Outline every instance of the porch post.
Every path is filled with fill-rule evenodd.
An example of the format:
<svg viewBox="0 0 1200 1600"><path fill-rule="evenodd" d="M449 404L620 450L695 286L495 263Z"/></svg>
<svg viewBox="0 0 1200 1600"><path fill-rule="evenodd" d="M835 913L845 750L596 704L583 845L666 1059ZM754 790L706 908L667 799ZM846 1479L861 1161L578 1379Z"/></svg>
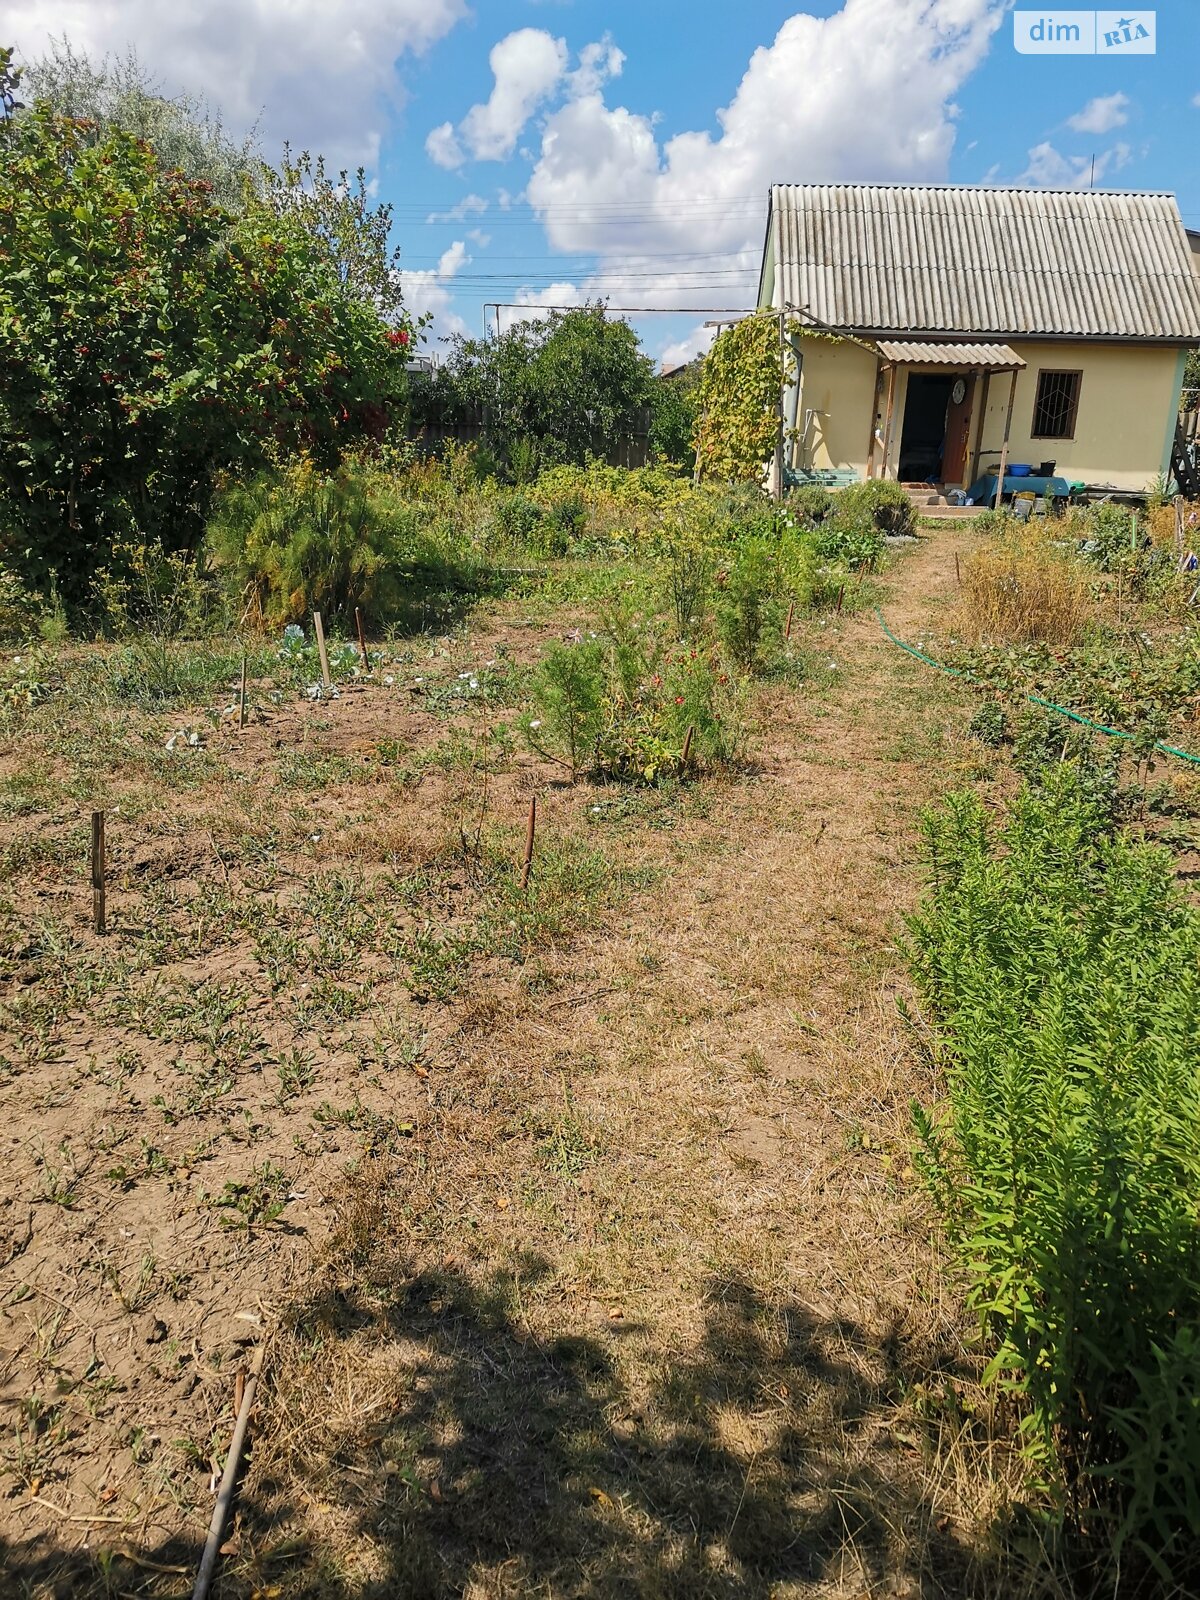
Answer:
<svg viewBox="0 0 1200 1600"><path fill-rule="evenodd" d="M993 509L999 509L1001 505L1006 471L1007 467L1012 418L1014 409L1018 373L1017 369L1013 369L1011 378L1010 391L1006 416L1000 464Z"/></svg>
<svg viewBox="0 0 1200 1600"><path fill-rule="evenodd" d="M989 396L991 371L986 369L982 375L982 395L979 408L979 416L974 449L971 461L971 468L967 488L976 482L978 478Z"/></svg>
<svg viewBox="0 0 1200 1600"><path fill-rule="evenodd" d="M870 435L866 469L866 476L869 480L874 477L875 456L877 444L877 422L882 391L883 366L882 357L878 357L870 421Z"/></svg>
<svg viewBox="0 0 1200 1600"><path fill-rule="evenodd" d="M890 363L886 409L881 478L888 479L890 451L893 425L897 374L897 363Z"/></svg>

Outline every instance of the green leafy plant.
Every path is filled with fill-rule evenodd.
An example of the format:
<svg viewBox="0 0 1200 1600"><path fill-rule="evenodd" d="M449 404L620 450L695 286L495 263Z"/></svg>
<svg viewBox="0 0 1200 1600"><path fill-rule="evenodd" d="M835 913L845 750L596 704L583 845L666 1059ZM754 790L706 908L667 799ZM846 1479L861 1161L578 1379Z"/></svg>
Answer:
<svg viewBox="0 0 1200 1600"><path fill-rule="evenodd" d="M794 358L785 355L781 345L778 314L762 313L744 318L721 332L706 357L699 387L699 419L696 430L696 462L701 477L732 481L759 482L775 449L780 423L780 400L783 383L794 366Z"/></svg>
<svg viewBox="0 0 1200 1600"><path fill-rule="evenodd" d="M881 534L890 536L913 535L916 525L916 515L913 504L900 485L889 480L869 479L847 486L835 495L835 516L850 525L860 522L870 523Z"/></svg>
<svg viewBox="0 0 1200 1600"><path fill-rule="evenodd" d="M0 339L5 351L5 382L0 388L0 554L39 587L54 573L68 603L85 597L92 570L108 561L114 542L156 538L169 550L197 547L217 471L253 469L276 452L303 445L316 459L332 464L349 444L374 432L404 391L408 325L389 325L341 279L326 242L311 235L298 211L274 213L251 194L236 216L213 204L210 183L161 168L151 147L116 126L97 139L95 128L38 105L16 117L0 150Z"/></svg>
<svg viewBox="0 0 1200 1600"><path fill-rule="evenodd" d="M604 705L607 683L604 645L594 638L572 643L554 643L546 649L529 688L535 710L524 723L527 738L534 747L561 755L574 777L595 760L605 717Z"/></svg>
<svg viewBox="0 0 1200 1600"><path fill-rule="evenodd" d="M1060 763L1020 795L1003 835L995 834L979 797L961 793L925 819L932 889L911 926L911 963L933 1014L947 1099L936 1118L917 1108L921 1168L970 1279L970 1298L991 1348L987 1376L1018 1399L1023 1446L1075 1532L1139 1545L1162 1571L1189 1555L1200 1528L1193 1489L1200 1467L1194 1332L1200 1312L1200 1085L1195 1068L1194 1021L1200 1007L1200 917L1174 887L1170 854L1114 834L1104 807L1070 763Z"/></svg>
<svg viewBox="0 0 1200 1600"><path fill-rule="evenodd" d="M243 602L249 621L268 626L298 622L316 608L329 623L335 617L352 624L355 606L373 619L389 615L400 599L402 557L409 548L401 536L403 517L384 497L363 471L346 468L332 474L321 472L311 462L304 461L229 488L219 502L209 528L209 542L215 558Z"/></svg>

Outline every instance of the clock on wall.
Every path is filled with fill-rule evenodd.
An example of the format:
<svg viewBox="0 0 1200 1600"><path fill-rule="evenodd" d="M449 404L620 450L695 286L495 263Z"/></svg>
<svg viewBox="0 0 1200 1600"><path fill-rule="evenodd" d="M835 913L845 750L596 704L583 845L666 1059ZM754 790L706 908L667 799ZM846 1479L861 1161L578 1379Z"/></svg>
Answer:
<svg viewBox="0 0 1200 1600"><path fill-rule="evenodd" d="M966 392L966 387L965 380L960 377L955 381L951 395L952 403L958 405L962 403L965 398Z"/></svg>

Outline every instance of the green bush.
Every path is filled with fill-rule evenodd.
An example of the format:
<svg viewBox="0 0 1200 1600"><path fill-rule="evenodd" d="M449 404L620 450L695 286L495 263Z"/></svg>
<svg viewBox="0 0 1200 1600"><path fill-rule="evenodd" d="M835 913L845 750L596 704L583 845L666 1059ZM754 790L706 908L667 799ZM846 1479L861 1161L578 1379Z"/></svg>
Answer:
<svg viewBox="0 0 1200 1600"><path fill-rule="evenodd" d="M531 747L564 763L576 778L582 773L648 782L683 771L683 750L688 749L688 765L726 765L738 760L745 744L744 687L709 648L664 647L650 622L632 615L614 613L602 635L549 646L531 682L532 709L522 724Z"/></svg>
<svg viewBox="0 0 1200 1600"><path fill-rule="evenodd" d="M236 591L248 618L257 625L275 626L302 619L314 609L351 626L356 605L371 619L384 619L399 605L402 560L411 547L413 527L404 528L404 511L364 474L347 468L329 475L304 462L230 487L219 501L207 535L214 557Z"/></svg>
<svg viewBox="0 0 1200 1600"><path fill-rule="evenodd" d="M496 525L504 540L517 550L525 550L534 543L543 518L542 507L520 491L499 495L494 504L494 514Z"/></svg>
<svg viewBox="0 0 1200 1600"><path fill-rule="evenodd" d="M786 502L789 509L800 521L809 526L816 527L830 518L835 510L835 499L826 488L819 484L805 484L790 492Z"/></svg>
<svg viewBox="0 0 1200 1600"><path fill-rule="evenodd" d="M1195 1557L1200 1531L1200 1391L1196 1331L1200 1315L1200 1085L1194 1040L1200 1008L1200 917L1175 887L1169 853L1113 833L1104 807L1070 763L1059 763L1021 794L1003 833L994 833L981 798L960 794L925 819L933 888L911 926L912 967L933 1012L948 1101L937 1121L916 1107L923 1171L970 1278L970 1297L992 1349L987 1376L1019 1398L1022 1440L1073 1531L1135 1545L1161 1570Z"/></svg>
<svg viewBox="0 0 1200 1600"><path fill-rule="evenodd" d="M201 636L229 619L213 578L197 559L185 553L166 550L157 538L138 542L120 540L113 544L108 562L93 575L91 587L92 605L101 632L122 640L146 633L162 639Z"/></svg>
<svg viewBox="0 0 1200 1600"><path fill-rule="evenodd" d="M850 485L836 495L835 516L850 525L863 521L870 523L884 536L913 535L916 525L916 514L911 501L900 485L889 480L873 479Z"/></svg>
<svg viewBox="0 0 1200 1600"><path fill-rule="evenodd" d="M820 558L826 561L837 562L852 569L868 566L878 560L884 549L883 534L875 524L862 514L850 515L839 506L834 516L819 524L812 534L813 547Z"/></svg>
<svg viewBox="0 0 1200 1600"><path fill-rule="evenodd" d="M599 742L604 723L604 707L608 678L605 647L597 640L590 639L572 643L551 643L545 652L530 685L534 711L525 719L524 730L533 748L565 761L574 777L598 761Z"/></svg>

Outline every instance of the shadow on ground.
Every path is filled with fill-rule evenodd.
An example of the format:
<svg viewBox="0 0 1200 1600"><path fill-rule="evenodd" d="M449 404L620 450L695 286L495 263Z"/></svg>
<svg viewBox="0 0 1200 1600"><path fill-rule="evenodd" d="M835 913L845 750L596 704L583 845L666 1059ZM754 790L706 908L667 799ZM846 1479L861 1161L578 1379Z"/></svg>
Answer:
<svg viewBox="0 0 1200 1600"><path fill-rule="evenodd" d="M310 1372L271 1419L293 1418L301 1396L310 1407L306 1439L288 1458L268 1451L243 1490L239 1528L215 1593L223 1597L282 1596L294 1600L393 1600L397 1597L729 1597L816 1594L960 1595L967 1556L911 1486L921 1481L885 1427L885 1416L915 1374L899 1340L867 1341L853 1325L821 1323L800 1306L767 1307L745 1283L714 1284L701 1334L683 1358L640 1356L638 1396L623 1384L621 1341L644 1341L644 1329L619 1325L546 1342L528 1335L514 1306L514 1280L529 1294L546 1268L529 1259L482 1290L455 1272L421 1273L366 1301L333 1286L294 1314L295 1339ZM93 1554L0 1547L7 1595L186 1594L185 1582L150 1568L193 1566L199 1551L176 1545L138 1553L140 1566L117 1555L102 1577ZM388 1379L348 1423L320 1414L329 1376L351 1361L372 1372L392 1358L400 1381ZM929 1379L940 1363L923 1360L919 1376ZM299 1499L318 1511L300 1516Z"/></svg>

